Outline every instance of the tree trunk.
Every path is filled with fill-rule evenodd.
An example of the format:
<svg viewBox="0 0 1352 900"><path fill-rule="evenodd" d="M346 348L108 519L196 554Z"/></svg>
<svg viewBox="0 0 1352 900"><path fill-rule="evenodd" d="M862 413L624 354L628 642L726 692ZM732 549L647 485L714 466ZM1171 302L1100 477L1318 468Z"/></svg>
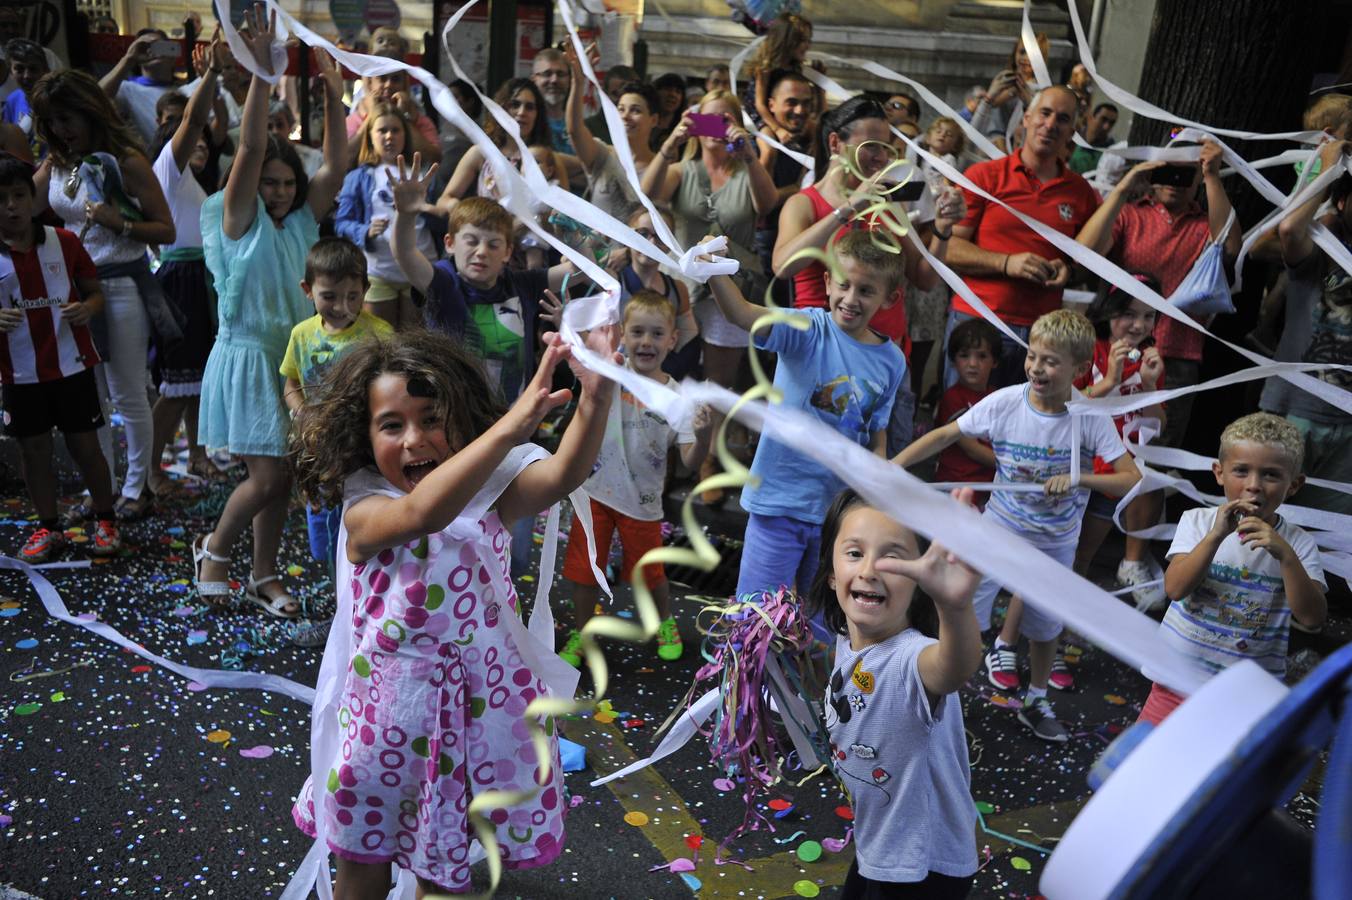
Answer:
<svg viewBox="0 0 1352 900"><path fill-rule="evenodd" d="M1183 118L1216 127L1258 132L1298 131L1311 84L1322 19L1315 0L1158 0L1138 94L1144 99ZM1261 382L1208 392L1204 401L1195 403L1185 445L1201 454L1215 454L1220 430L1239 415L1256 409ZM1255 325L1260 300L1277 267L1252 262L1246 267L1243 292L1234 299L1238 314L1215 318L1212 331L1237 344ZM1229 176L1225 182L1242 227L1251 226L1273 208L1238 176ZM1251 365L1248 361L1213 341L1207 344L1201 377L1205 380ZM1176 126L1136 115L1129 138L1129 144L1162 146ZM1249 160L1270 156L1294 146L1289 142L1258 142L1224 138L1226 143ZM1271 181L1285 191L1294 183L1294 172L1289 165L1262 170Z"/></svg>

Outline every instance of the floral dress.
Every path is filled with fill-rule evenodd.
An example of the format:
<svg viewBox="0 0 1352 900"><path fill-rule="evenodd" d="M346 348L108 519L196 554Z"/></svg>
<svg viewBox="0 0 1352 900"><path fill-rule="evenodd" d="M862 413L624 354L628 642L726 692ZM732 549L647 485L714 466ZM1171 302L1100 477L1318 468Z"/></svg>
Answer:
<svg viewBox="0 0 1352 900"><path fill-rule="evenodd" d="M552 621L522 624L510 575L510 536L490 504L523 466L546 455L538 447L515 450L499 469L495 494L474 513L475 502L445 530L381 552L356 566L339 553L339 605L317 688L311 774L292 809L297 826L343 858L362 863L393 863L445 889L462 892L470 887L470 864L482 856L466 812L473 797L486 790L535 792L525 803L491 812L505 868L527 868L551 862L562 850L564 797L557 738L552 720L538 720L549 736L552 771L543 779L523 714L531 700L544 695L571 697L577 678L561 672L552 648ZM369 468L348 478L343 509L370 495L402 496L398 490ZM345 526L338 546L347 546Z"/></svg>

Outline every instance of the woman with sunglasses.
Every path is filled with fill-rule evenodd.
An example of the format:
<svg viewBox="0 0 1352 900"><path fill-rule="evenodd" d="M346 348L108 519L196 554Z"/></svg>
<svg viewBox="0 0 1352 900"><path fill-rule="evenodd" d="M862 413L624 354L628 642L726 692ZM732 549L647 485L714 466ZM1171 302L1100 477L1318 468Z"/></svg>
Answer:
<svg viewBox="0 0 1352 900"><path fill-rule="evenodd" d="M493 98L516 122L522 139L528 147L552 147L552 138L546 114L544 97L534 82L527 78L512 78L502 85ZM501 198L494 175L483 150L474 145L461 158L436 204L438 211L447 216L464 197L478 196L496 200ZM511 135L489 117L483 129L515 166L520 169L520 152Z"/></svg>
<svg viewBox="0 0 1352 900"><path fill-rule="evenodd" d="M161 345L178 343L183 336L148 265L148 245L172 245L177 235L169 205L135 134L91 75L73 69L49 73L37 83L30 98L37 136L49 146L49 155L35 175L37 211L50 207L67 228L77 233L97 267L106 300L105 311L93 328L105 364L100 371L101 390L124 419L127 443L127 469L115 510L121 520L141 519L154 503L146 483L152 466L153 422L148 396L147 351L153 332ZM112 431L105 427L99 435L111 471L114 467ZM67 517L73 522L87 518L92 511L83 502Z"/></svg>
<svg viewBox="0 0 1352 900"><path fill-rule="evenodd" d="M905 259L906 283L923 290L932 289L939 281L936 271L910 241L886 228L880 215L860 215L893 190L889 182L922 177L918 171L899 165L885 108L879 102L861 95L850 99L822 118L815 171L824 173L816 183L789 198L782 208L772 262L776 278L793 279L794 308L827 307L826 266L805 251L827 251L837 236L853 226L877 231L879 241L899 244ZM936 201L936 213L932 227L927 223L920 226L920 236L935 257L943 260L952 228L966 212L960 191L948 191ZM879 311L870 322L871 328L894 341L910 356L905 304L899 301ZM909 432L908 422L901 421L903 439ZM891 220L905 224L903 216Z"/></svg>

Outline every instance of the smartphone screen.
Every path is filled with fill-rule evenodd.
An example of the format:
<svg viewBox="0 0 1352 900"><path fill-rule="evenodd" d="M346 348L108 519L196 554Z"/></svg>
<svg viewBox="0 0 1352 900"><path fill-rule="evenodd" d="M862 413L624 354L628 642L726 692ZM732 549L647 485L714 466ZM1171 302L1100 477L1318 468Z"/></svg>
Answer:
<svg viewBox="0 0 1352 900"><path fill-rule="evenodd" d="M1197 168L1196 164L1166 164L1151 171L1150 184L1178 187L1185 187L1191 185L1196 174Z"/></svg>
<svg viewBox="0 0 1352 900"><path fill-rule="evenodd" d="M722 115L716 114L690 113L692 124L690 131L691 137L702 137L725 138L727 130L727 123Z"/></svg>
<svg viewBox="0 0 1352 900"><path fill-rule="evenodd" d="M178 57L180 50L180 46L177 42L168 40L160 40L151 44L149 50L149 55L153 57L174 58Z"/></svg>

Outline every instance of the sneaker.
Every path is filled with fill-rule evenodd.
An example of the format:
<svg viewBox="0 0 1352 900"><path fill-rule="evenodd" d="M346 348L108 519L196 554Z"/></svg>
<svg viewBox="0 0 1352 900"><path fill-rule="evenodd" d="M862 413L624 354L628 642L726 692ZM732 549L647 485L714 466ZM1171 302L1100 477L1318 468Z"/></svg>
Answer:
<svg viewBox="0 0 1352 900"><path fill-rule="evenodd" d="M90 534L90 552L95 556L103 557L112 555L118 552L121 547L120 535L116 524L111 520L97 520Z"/></svg>
<svg viewBox="0 0 1352 900"><path fill-rule="evenodd" d="M326 644L332 624L332 619L321 621L306 621L297 624L291 634L289 640L295 646L306 648L322 647Z"/></svg>
<svg viewBox="0 0 1352 900"><path fill-rule="evenodd" d="M1074 677L1065 661L1062 648L1058 645L1049 678L1049 687L1063 691L1073 690L1074 686Z"/></svg>
<svg viewBox="0 0 1352 900"><path fill-rule="evenodd" d="M668 661L674 661L680 659L683 653L683 642L674 617L669 617L660 624L657 636L658 654L661 659Z"/></svg>
<svg viewBox="0 0 1352 900"><path fill-rule="evenodd" d="M30 564L44 563L55 554L60 553L67 545L67 541L63 532L50 530L44 527L39 526L29 537L21 551L22 560Z"/></svg>
<svg viewBox="0 0 1352 900"><path fill-rule="evenodd" d="M1016 650L1012 647L994 647L986 654L985 659L989 682L998 689L1004 691L1012 691L1017 689L1019 685L1019 680Z"/></svg>
<svg viewBox="0 0 1352 900"><path fill-rule="evenodd" d="M1025 695L1022 708L1018 714L1018 719L1040 739L1051 742L1062 743L1069 741L1069 733L1056 718L1050 701L1044 696L1031 700Z"/></svg>
<svg viewBox="0 0 1352 900"><path fill-rule="evenodd" d="M1139 585L1149 585L1131 590L1131 596L1137 609L1144 612L1153 612L1165 608L1169 601L1161 583L1147 584L1151 582L1159 582L1160 577L1148 562L1123 560L1120 564L1117 573L1118 582L1124 587Z"/></svg>
<svg viewBox="0 0 1352 900"><path fill-rule="evenodd" d="M580 668L582 663L582 638L580 632L573 629L569 634L564 646L558 654L564 661L575 668Z"/></svg>

